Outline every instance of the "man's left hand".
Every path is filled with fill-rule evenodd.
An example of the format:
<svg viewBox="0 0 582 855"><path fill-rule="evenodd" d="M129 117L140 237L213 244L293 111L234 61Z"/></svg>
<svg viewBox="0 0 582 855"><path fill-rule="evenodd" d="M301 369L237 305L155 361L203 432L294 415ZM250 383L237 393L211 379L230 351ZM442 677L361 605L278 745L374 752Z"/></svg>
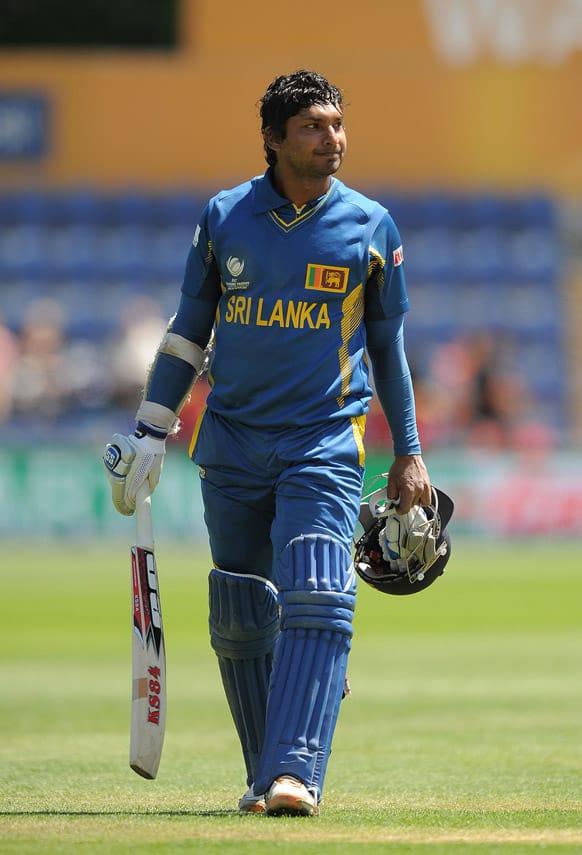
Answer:
<svg viewBox="0 0 582 855"><path fill-rule="evenodd" d="M399 514L407 514L414 505L430 506L431 502L431 485L428 472L421 455L401 455L396 456L388 474L387 497L394 501L399 501L396 509Z"/></svg>

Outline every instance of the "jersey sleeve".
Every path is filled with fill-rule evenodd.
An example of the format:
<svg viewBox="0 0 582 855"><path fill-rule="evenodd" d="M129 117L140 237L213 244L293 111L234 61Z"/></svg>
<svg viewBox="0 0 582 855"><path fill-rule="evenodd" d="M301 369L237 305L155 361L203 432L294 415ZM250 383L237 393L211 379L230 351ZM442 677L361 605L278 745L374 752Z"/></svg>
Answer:
<svg viewBox="0 0 582 855"><path fill-rule="evenodd" d="M369 274L366 290L367 301L366 310L367 319L376 320L397 316L408 311L409 305L404 270L402 241L398 230L391 216L386 212L373 234L369 249Z"/></svg>
<svg viewBox="0 0 582 855"><path fill-rule="evenodd" d="M202 350L206 347L211 335L220 293L220 279L209 236L208 221L209 206L206 206L195 232L193 242L188 255L179 306L169 326L169 331L197 344ZM189 363L176 356L159 351L156 355L149 377L146 396L148 400L158 403L175 411L179 408L195 377L195 371Z"/></svg>
<svg viewBox="0 0 582 855"><path fill-rule="evenodd" d="M220 276L213 250L213 244L210 232L210 202L205 208L195 231L193 241L188 255L182 287L182 298L172 326L173 331L198 344L202 347L206 347L215 318L216 309L220 296Z"/></svg>
<svg viewBox="0 0 582 855"><path fill-rule="evenodd" d="M391 431L395 455L420 454L421 448L418 434L414 396L410 372L404 348L403 321L409 305L404 272L402 242L397 227L387 212L375 231L370 247L369 277L366 289L366 320L367 348L372 366L376 393Z"/></svg>
<svg viewBox="0 0 582 855"><path fill-rule="evenodd" d="M389 426L392 436L395 455L421 454L421 447L417 427L414 394L411 376L404 348L403 321L405 316L401 315L370 322L367 327L367 347L372 365L376 393Z"/></svg>

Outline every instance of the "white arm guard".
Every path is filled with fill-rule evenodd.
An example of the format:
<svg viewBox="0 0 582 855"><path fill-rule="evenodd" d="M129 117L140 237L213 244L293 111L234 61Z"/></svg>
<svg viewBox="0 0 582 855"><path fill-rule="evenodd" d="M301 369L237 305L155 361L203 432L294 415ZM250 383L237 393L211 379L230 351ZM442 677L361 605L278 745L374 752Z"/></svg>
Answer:
<svg viewBox="0 0 582 855"><path fill-rule="evenodd" d="M205 351L196 344L185 338L170 331L171 329L172 319L159 347L147 377L145 388L145 398L147 398L149 386L149 380L159 355L164 354L177 357L191 366L196 371L194 383L206 366L208 357ZM136 414L136 422L141 422L146 430L151 429L152 435L160 438L170 433L176 433L179 428L179 421L178 416L191 391L190 387L179 404L175 412L164 406L147 400L143 400Z"/></svg>
<svg viewBox="0 0 582 855"><path fill-rule="evenodd" d="M175 412L168 408L160 404L151 401L143 400L138 409L136 415L136 422L141 422L147 427L151 427L157 432L164 434L172 433L176 430L178 423L178 418Z"/></svg>
<svg viewBox="0 0 582 855"><path fill-rule="evenodd" d="M206 358L205 351L193 342L177 334L167 331L160 345L158 352L178 357L192 366L195 370L197 375L201 374Z"/></svg>

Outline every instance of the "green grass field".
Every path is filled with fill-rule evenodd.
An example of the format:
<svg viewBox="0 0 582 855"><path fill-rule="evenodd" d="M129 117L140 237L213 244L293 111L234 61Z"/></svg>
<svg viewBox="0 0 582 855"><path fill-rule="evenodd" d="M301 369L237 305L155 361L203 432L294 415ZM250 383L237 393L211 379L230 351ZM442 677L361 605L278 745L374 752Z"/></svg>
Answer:
<svg viewBox="0 0 582 855"><path fill-rule="evenodd" d="M2 561L2 703L0 707L0 852L119 852L295 853L455 853L582 852L582 580L579 544L490 545L463 541L457 543L445 578L414 598L388 598L360 585L355 638L349 673L353 695L343 703L319 819L238 816L235 805L244 788L242 762L207 639L206 547L157 545L168 659L168 712L165 748L157 780L151 783L136 776L128 767L130 671L129 563L126 545L4 546Z"/></svg>

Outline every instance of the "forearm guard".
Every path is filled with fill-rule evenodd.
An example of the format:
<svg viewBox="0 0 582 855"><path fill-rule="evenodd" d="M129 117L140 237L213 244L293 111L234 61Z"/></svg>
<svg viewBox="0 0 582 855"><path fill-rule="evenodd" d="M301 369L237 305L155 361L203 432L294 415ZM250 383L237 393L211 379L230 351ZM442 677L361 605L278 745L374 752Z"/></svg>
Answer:
<svg viewBox="0 0 582 855"><path fill-rule="evenodd" d="M193 384L204 369L206 360L206 352L193 342L171 331L172 318L147 375L143 400L136 415L139 429L157 437L177 432L179 425L178 416L190 393ZM169 390L171 402L170 406L149 399L151 393L156 398L156 381L159 389ZM175 368L172 368L171 360L175 360ZM178 368L182 364L183 371Z"/></svg>

